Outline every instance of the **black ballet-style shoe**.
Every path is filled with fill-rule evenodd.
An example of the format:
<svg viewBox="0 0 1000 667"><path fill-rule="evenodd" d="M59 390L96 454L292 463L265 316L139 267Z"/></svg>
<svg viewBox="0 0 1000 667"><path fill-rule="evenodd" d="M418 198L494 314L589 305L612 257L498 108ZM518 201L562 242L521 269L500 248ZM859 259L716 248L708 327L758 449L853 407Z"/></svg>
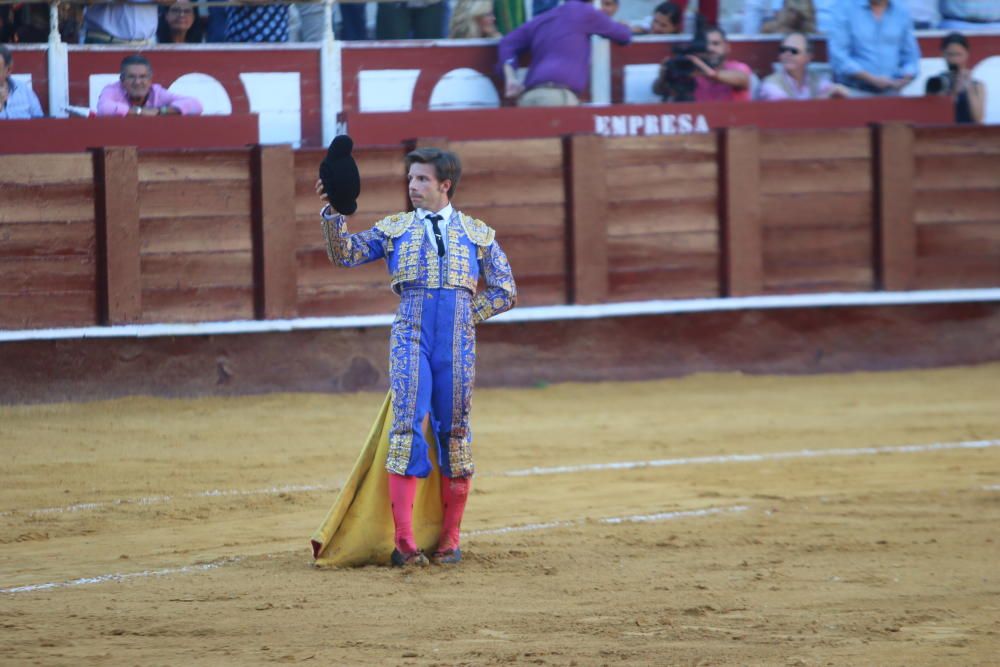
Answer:
<svg viewBox="0 0 1000 667"><path fill-rule="evenodd" d="M439 550L434 552L431 557L431 562L437 565L449 565L459 563L462 559L461 550L457 547L453 549Z"/></svg>
<svg viewBox="0 0 1000 667"><path fill-rule="evenodd" d="M430 563L422 550L418 550L409 554L405 555L397 549L394 549L391 555L391 565L394 567L404 568L411 567L422 567L426 566Z"/></svg>

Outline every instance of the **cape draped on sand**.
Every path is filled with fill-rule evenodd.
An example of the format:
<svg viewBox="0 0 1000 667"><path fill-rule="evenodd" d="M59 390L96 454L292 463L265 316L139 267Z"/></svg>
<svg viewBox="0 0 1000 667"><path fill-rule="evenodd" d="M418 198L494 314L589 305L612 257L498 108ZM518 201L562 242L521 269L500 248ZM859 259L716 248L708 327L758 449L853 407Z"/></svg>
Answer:
<svg viewBox="0 0 1000 667"><path fill-rule="evenodd" d="M326 517L311 539L315 565L322 567L349 567L373 564L388 565L394 546L394 528L388 491L388 474L385 468L392 418L391 391L386 397L359 456ZM436 447L428 446L433 472L418 484L413 511L414 532L418 545L427 552L432 551L439 538L442 521L440 478ZM429 428L425 433L429 444L436 442Z"/></svg>

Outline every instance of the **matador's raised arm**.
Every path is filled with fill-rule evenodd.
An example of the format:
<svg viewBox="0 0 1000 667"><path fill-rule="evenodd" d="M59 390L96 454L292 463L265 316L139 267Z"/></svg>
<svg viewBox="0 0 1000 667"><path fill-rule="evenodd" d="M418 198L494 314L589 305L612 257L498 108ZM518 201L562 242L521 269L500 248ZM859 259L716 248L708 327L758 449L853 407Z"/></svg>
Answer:
<svg viewBox="0 0 1000 667"><path fill-rule="evenodd" d="M346 217L335 212L328 206L321 213L322 218L321 222L328 258L335 264L342 267L351 267L361 265L384 257L386 253L386 236L375 227L355 234L350 234L347 227Z"/></svg>

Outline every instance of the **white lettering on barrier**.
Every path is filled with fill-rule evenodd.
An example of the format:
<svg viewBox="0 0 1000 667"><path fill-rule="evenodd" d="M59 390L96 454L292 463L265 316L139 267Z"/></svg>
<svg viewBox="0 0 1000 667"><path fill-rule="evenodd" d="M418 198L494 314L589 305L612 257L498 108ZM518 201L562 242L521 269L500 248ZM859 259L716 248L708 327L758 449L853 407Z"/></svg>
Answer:
<svg viewBox="0 0 1000 667"><path fill-rule="evenodd" d="M604 136L647 136L703 133L707 133L710 128L706 118L701 114L664 114L657 116L652 114L640 115L622 115L610 116L594 114L595 133Z"/></svg>

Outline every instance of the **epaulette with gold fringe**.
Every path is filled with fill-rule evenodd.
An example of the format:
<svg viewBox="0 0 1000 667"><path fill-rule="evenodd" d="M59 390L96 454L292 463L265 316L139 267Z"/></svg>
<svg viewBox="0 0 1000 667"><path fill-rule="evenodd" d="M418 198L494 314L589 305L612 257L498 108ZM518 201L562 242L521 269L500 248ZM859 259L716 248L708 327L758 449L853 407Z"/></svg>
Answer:
<svg viewBox="0 0 1000 667"><path fill-rule="evenodd" d="M399 213L388 216L380 220L375 225L374 227L391 238L397 238L403 234L412 221L414 215L411 211L410 213Z"/></svg>
<svg viewBox="0 0 1000 667"><path fill-rule="evenodd" d="M478 246L483 247L488 246L493 242L495 235L495 230L482 221L462 213L460 216L460 221L467 235L472 242Z"/></svg>

